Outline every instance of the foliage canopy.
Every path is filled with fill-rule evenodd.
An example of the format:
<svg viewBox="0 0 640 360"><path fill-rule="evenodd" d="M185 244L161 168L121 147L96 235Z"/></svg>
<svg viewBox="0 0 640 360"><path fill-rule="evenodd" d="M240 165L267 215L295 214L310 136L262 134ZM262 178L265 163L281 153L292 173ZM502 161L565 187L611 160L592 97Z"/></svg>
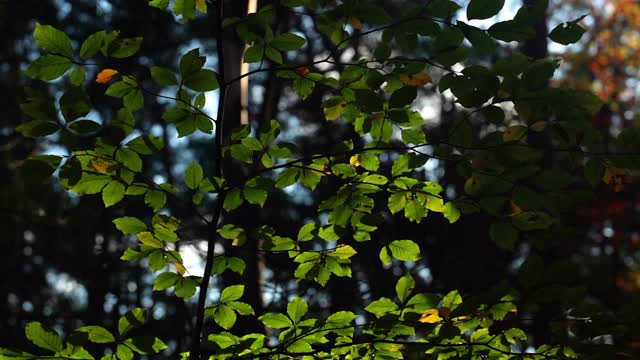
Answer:
<svg viewBox="0 0 640 360"><path fill-rule="evenodd" d="M553 237L561 236L563 215L589 200L592 186L620 184L638 165L639 129L625 129L615 142L616 154L604 146L588 118L600 109L600 100L590 93L547 86L560 62L553 59L531 59L519 54L499 57L495 64L465 63L474 53L493 54L499 42L521 42L536 36L533 25L547 9L545 0L520 8L513 19L497 23L485 29L451 18L461 5L450 0L411 2L401 18L392 18L382 5L368 1L285 0L282 6L265 6L241 19L223 15L220 0L214 6L203 0L176 0L170 9L168 0L152 0L150 6L171 11L186 23L200 12L217 11L218 69L205 69L206 59L197 48L182 54L176 67L149 66L135 71L108 67L114 60L137 56L144 39L121 37L119 31L100 30L75 45L65 33L48 25L37 24L33 35L44 54L31 63L25 74L34 79L51 82L63 77L67 88L59 100L31 91L22 109L31 119L15 129L25 136L37 138L58 134L72 152L69 156L37 155L25 161L21 171L25 182L39 184L56 173L63 188L81 195L100 194L105 207L114 206L127 197L141 196L149 209L147 217L120 216L112 222L124 236L137 238L138 246L122 253L122 261L146 261L155 275L153 290L168 291L185 300L199 294L192 346L181 357L204 358L401 359L405 357L448 359L585 358L608 352L592 339L602 335L633 336L623 322L639 312L628 307L615 330L610 324L610 314L601 314L586 300L581 286L561 286L546 282L541 274L549 271L542 256L533 251L519 269L518 284L502 284L479 296L465 298L456 290L441 294L415 292L415 277L404 273L386 296L372 300L361 314L345 308L321 318L310 317L305 298L292 297L285 312L256 313L244 297L244 284L227 285L214 303L206 296L212 277L228 271L243 274L246 259L215 251L217 243L242 247L249 241L260 241L260 253L288 253L296 279L324 286L335 277L352 277L351 262L361 246L374 247L383 265L420 260L423 255L415 239L377 238L376 231L387 217L396 216L418 223L438 212L451 223L469 214L486 213L494 220L487 231L498 246L508 252L524 241L544 250ZM257 128L242 124L224 133L223 111L239 111L224 104L227 89L244 78L268 72L292 83L295 93L304 100L320 87L331 91L317 110L326 125L336 120L350 124L360 139L345 139L310 156L303 156L295 144L281 140L278 120L263 121ZM35 321L26 325L26 337L40 349L35 354L0 348L0 358L131 359L136 355L156 354L168 347L152 334L131 336L131 331L145 323L148 311L136 307L120 318L116 330L96 325L82 326L63 338ZM134 131L139 111L159 96L156 88L175 94L161 119L174 125L179 137L213 133L215 166L208 169L196 160L185 169L182 187L156 182L145 174L146 159L164 148L163 138ZM266 225L244 228L225 221L225 216L243 207L264 206L274 192L297 184L312 191L325 181L336 184L336 193L320 202L318 210L327 220L306 223L292 238ZM164 210L168 202L185 200L208 227L208 252L203 276L190 274L174 244L180 241L181 220ZM276 33L270 24L277 11L302 11L334 46L309 63L288 63L286 53L305 50L306 39L295 32ZM509 321L520 312L534 311L551 303L565 303L568 321L561 326L565 335L532 350L526 330ZM411 107L426 86L451 94L466 112L439 135L426 130L422 114ZM414 176L432 158L455 165L464 179L464 193L449 195L441 184ZM86 71L101 63L95 82L107 84L104 95L122 100L112 119L103 123L86 118L93 108ZM222 31L234 31L246 45L244 59L253 69L237 78L224 78ZM379 36L374 53L358 53L352 62L334 58L334 52L365 36ZM488 19L502 11L504 0L470 0L467 9L467 19ZM584 32L578 19L553 28L549 39L564 45L578 41ZM264 333L246 333L234 326L240 317L254 317L264 325ZM217 116L204 112L205 93L217 91ZM318 69L325 63L342 65L340 74L324 73ZM203 319L213 319L220 331L203 334ZM247 169L242 176L225 174L225 163ZM505 116L505 107L512 103L519 115L510 122ZM566 166L551 168L546 162L551 152ZM426 47L428 56L415 55L418 44ZM142 84L151 78L157 87L151 89ZM490 130L477 136L478 123ZM388 167L381 159L393 159Z"/></svg>

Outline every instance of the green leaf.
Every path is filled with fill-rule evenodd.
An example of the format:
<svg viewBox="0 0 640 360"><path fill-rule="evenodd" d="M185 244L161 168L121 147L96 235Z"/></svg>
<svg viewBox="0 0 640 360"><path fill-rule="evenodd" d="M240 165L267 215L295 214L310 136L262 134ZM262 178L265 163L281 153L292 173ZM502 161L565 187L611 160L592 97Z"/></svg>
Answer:
<svg viewBox="0 0 640 360"><path fill-rule="evenodd" d="M214 90L219 87L217 75L214 71L206 69L201 69L185 77L184 81L184 85L188 88L195 91L200 92L205 92Z"/></svg>
<svg viewBox="0 0 640 360"><path fill-rule="evenodd" d="M105 30L101 30L88 36L83 42L80 49L80 57L85 60L92 57L101 49L103 45L107 35Z"/></svg>
<svg viewBox="0 0 640 360"><path fill-rule="evenodd" d="M88 334L88 340L94 343L110 343L115 342L115 338L108 330L103 327L99 326L84 326L74 330L74 332L80 332Z"/></svg>
<svg viewBox="0 0 640 360"><path fill-rule="evenodd" d="M414 241L410 240L396 240L391 242L388 246L391 252L391 255L395 258L402 261L415 261L420 259L420 250L418 245Z"/></svg>
<svg viewBox="0 0 640 360"><path fill-rule="evenodd" d="M38 185L46 181L54 173L61 161L60 156L48 155L40 155L29 158L25 161L20 168L19 172L22 179L29 185Z"/></svg>
<svg viewBox="0 0 640 360"><path fill-rule="evenodd" d="M512 250L518 238L518 231L514 226L509 223L501 222L494 222L490 227L490 236L493 241L501 248L507 250Z"/></svg>
<svg viewBox="0 0 640 360"><path fill-rule="evenodd" d="M102 191L102 197L105 207L111 206L119 202L124 198L125 192L125 187L119 180L113 180L109 183L108 183Z"/></svg>
<svg viewBox="0 0 640 360"><path fill-rule="evenodd" d="M265 47L262 45L255 45L246 49L243 62L246 63L250 63L262 61L265 54Z"/></svg>
<svg viewBox="0 0 640 360"><path fill-rule="evenodd" d="M152 0L149 2L149 6L155 7L159 9L164 10L168 7L170 1L168 0Z"/></svg>
<svg viewBox="0 0 640 360"><path fill-rule="evenodd" d="M135 308L124 314L119 320L118 323L118 331L120 335L123 335L130 330L140 326L146 322L147 318L147 313L146 309L140 308Z"/></svg>
<svg viewBox="0 0 640 360"><path fill-rule="evenodd" d="M188 167L185 172L185 182L188 187L193 190L197 189L202 182L204 178L203 170L198 163L192 162Z"/></svg>
<svg viewBox="0 0 640 360"><path fill-rule="evenodd" d="M549 34L549 38L555 42L565 45L569 45L578 42L586 30L578 24L578 23L588 15L585 15L573 21L560 24L555 27Z"/></svg>
<svg viewBox="0 0 640 360"><path fill-rule="evenodd" d="M154 354L159 352L167 348L167 345L159 339L152 336L136 336L125 340L124 343L127 347L137 353L142 355L147 354Z"/></svg>
<svg viewBox="0 0 640 360"><path fill-rule="evenodd" d="M117 150L115 158L118 162L122 163L125 167L134 172L140 172L142 169L142 161L140 157L137 153L130 149L122 148Z"/></svg>
<svg viewBox="0 0 640 360"><path fill-rule="evenodd" d="M233 345L236 344L236 337L230 334L226 335L220 334L211 334L207 337L209 341L214 343L220 347L221 349L225 349L228 348Z"/></svg>
<svg viewBox="0 0 640 360"><path fill-rule="evenodd" d="M524 41L535 37L535 31L532 27L525 23L512 20L506 20L508 21L497 22L488 29L489 36L490 35L496 39L507 42L516 41Z"/></svg>
<svg viewBox="0 0 640 360"><path fill-rule="evenodd" d="M473 26L467 25L461 22L457 22L460 25L465 36L472 44L474 49L480 53L485 54L493 54L497 46L495 41L492 37L488 35L486 31L480 29Z"/></svg>
<svg viewBox="0 0 640 360"><path fill-rule="evenodd" d="M462 302L462 298L458 291L456 290L449 292L448 294L444 296L441 302L441 306L449 308L452 311L456 309Z"/></svg>
<svg viewBox="0 0 640 360"><path fill-rule="evenodd" d="M254 315L254 313L253 309L249 304L242 302L235 301L231 301L226 303L227 307L228 306L241 315Z"/></svg>
<svg viewBox="0 0 640 360"><path fill-rule="evenodd" d="M85 119L81 119L72 122L68 124L69 129L80 134L87 134L96 132L102 129L102 125L94 121Z"/></svg>
<svg viewBox="0 0 640 360"><path fill-rule="evenodd" d="M257 318L266 326L272 328L278 329L287 328L293 325L292 324L291 320L286 316L280 313L267 313Z"/></svg>
<svg viewBox="0 0 640 360"><path fill-rule="evenodd" d="M460 218L461 214L457 207L451 202L447 202L444 206L442 210L444 217L450 222L448 223L453 223L457 221Z"/></svg>
<svg viewBox="0 0 640 360"><path fill-rule="evenodd" d="M393 313L399 309L398 305L391 300L385 297L384 297L372 302L364 308L365 310L375 315L379 318L387 314Z"/></svg>
<svg viewBox="0 0 640 360"><path fill-rule="evenodd" d="M357 254L356 250L351 247L350 245L346 245L342 244L344 245L339 245L335 250L327 253L327 256L342 259L348 259Z"/></svg>
<svg viewBox="0 0 640 360"><path fill-rule="evenodd" d="M141 155L150 155L155 153L159 151L164 147L164 143L161 137L143 135L135 138L130 141L126 144L129 148Z"/></svg>
<svg viewBox="0 0 640 360"><path fill-rule="evenodd" d="M142 37L137 37L133 38L128 38L118 39L114 41L110 44L108 52L108 56L115 58L125 58L133 56L139 50L142 43L143 39Z"/></svg>
<svg viewBox="0 0 640 360"><path fill-rule="evenodd" d="M24 136L34 138L42 136L50 135L59 130L59 126L55 123L50 121L38 120L34 120L23 123L16 127L16 130Z"/></svg>
<svg viewBox="0 0 640 360"><path fill-rule="evenodd" d="M401 108L412 103L415 99L417 95L417 88L414 86L406 86L399 89L392 93L389 102L389 108Z"/></svg>
<svg viewBox="0 0 640 360"><path fill-rule="evenodd" d="M278 64L282 64L283 62L283 58L281 53L276 49L272 47L266 47L265 52L266 57L271 60Z"/></svg>
<svg viewBox="0 0 640 360"><path fill-rule="evenodd" d="M175 285L179 281L181 277L177 274L172 272L166 272L159 274L154 281L153 290L158 291L165 290Z"/></svg>
<svg viewBox="0 0 640 360"><path fill-rule="evenodd" d="M225 288L222 292L220 298L220 302L223 303L230 301L234 301L240 299L242 296L244 292L244 285L233 285Z"/></svg>
<svg viewBox="0 0 640 360"><path fill-rule="evenodd" d="M56 352L62 351L63 347L62 339L60 337L55 331L45 329L40 322L29 322L25 329L26 337L35 345L41 348Z"/></svg>
<svg viewBox="0 0 640 360"><path fill-rule="evenodd" d="M199 47L191 50L186 53L181 57L179 65L180 72L184 78L200 70L204 65L206 61L206 57L199 55Z"/></svg>
<svg viewBox="0 0 640 360"><path fill-rule="evenodd" d="M60 99L60 109L66 121L71 121L88 114L91 109L91 105L90 100L84 88L82 87L72 87L65 92Z"/></svg>
<svg viewBox="0 0 640 360"><path fill-rule="evenodd" d="M95 174L83 173L81 178L79 182L70 189L77 194L96 194L101 192L105 185L111 181L111 177L110 176L99 174L101 175Z"/></svg>
<svg viewBox="0 0 640 360"><path fill-rule="evenodd" d="M401 302L405 303L404 302L413 291L415 286L415 281L410 274L406 274L400 278L396 284L395 289L397 295Z"/></svg>
<svg viewBox="0 0 640 360"><path fill-rule="evenodd" d="M62 186L68 189L78 183L82 176L82 166L80 162L77 157L74 157L67 159L61 169L59 175L60 182Z"/></svg>
<svg viewBox="0 0 640 360"><path fill-rule="evenodd" d="M85 70L81 67L77 65L71 73L70 76L71 83L75 86L82 86L86 78L86 74Z"/></svg>
<svg viewBox="0 0 640 360"><path fill-rule="evenodd" d="M163 191L157 190L150 190L145 193L144 200L145 204L157 211L164 207L166 200L166 195Z"/></svg>
<svg viewBox="0 0 640 360"><path fill-rule="evenodd" d="M315 87L315 82L304 78L300 77L295 79L293 84L294 92L303 99L305 99L310 95L311 95Z"/></svg>
<svg viewBox="0 0 640 360"><path fill-rule="evenodd" d="M425 133L422 129L416 128L412 128L408 129L403 129L401 133L402 140L407 144L422 144L426 143Z"/></svg>
<svg viewBox="0 0 640 360"><path fill-rule="evenodd" d="M196 290L197 284L193 278L189 277L190 278L180 278L176 284L174 285L175 287L174 291L176 296L186 300L190 298L195 294Z"/></svg>
<svg viewBox="0 0 640 360"><path fill-rule="evenodd" d="M73 50L71 40L64 32L49 25L42 25L36 22L36 27L34 33L34 37L40 47L49 52L69 58L73 57Z"/></svg>
<svg viewBox="0 0 640 360"><path fill-rule="evenodd" d="M229 212L241 206L244 201L244 199L240 190L240 189L235 188L230 191L226 195L224 200L223 207L227 212Z"/></svg>
<svg viewBox="0 0 640 360"><path fill-rule="evenodd" d="M287 306L287 312L289 316L293 321L294 323L298 323L307 312L308 310L308 306L305 300L299 297L295 297Z"/></svg>
<svg viewBox="0 0 640 360"><path fill-rule="evenodd" d="M192 19L196 17L196 9L194 0L175 0L173 8L173 12L177 15L182 17L181 22L185 23Z"/></svg>
<svg viewBox="0 0 640 360"><path fill-rule="evenodd" d="M225 329L230 329L236 323L237 317L233 309L228 306L224 304L220 304L215 307L212 315L216 323L220 326Z"/></svg>
<svg viewBox="0 0 640 360"><path fill-rule="evenodd" d="M266 201L268 195L266 191L262 189L253 187L245 187L243 190L243 196L249 203L254 205L258 205L262 207Z"/></svg>
<svg viewBox="0 0 640 360"><path fill-rule="evenodd" d="M292 33L284 33L273 38L269 44L277 49L281 51L290 51L297 50L302 47L303 47L306 41L303 37L296 35Z"/></svg>
<svg viewBox="0 0 640 360"><path fill-rule="evenodd" d="M487 19L492 17L498 14L504 5L504 0L471 0L468 5L467 10L467 17L469 20L476 19Z"/></svg>
<svg viewBox="0 0 640 360"><path fill-rule="evenodd" d="M124 234L137 234L147 230L147 227L145 223L137 218L133 217L121 217L113 220L113 222L117 229L121 231Z"/></svg>
<svg viewBox="0 0 640 360"><path fill-rule="evenodd" d="M245 261L240 258L236 257L231 257L227 259L227 265L228 269L239 274L243 274L244 270L246 267Z"/></svg>
<svg viewBox="0 0 640 360"><path fill-rule="evenodd" d="M164 243L153 235L151 232L145 231L137 234L137 237L141 243L148 247L156 249L163 249L164 247Z"/></svg>
<svg viewBox="0 0 640 360"><path fill-rule="evenodd" d="M66 73L73 65L70 59L56 55L44 55L33 62L28 68L25 73L28 77L45 81L50 81L58 78Z"/></svg>
<svg viewBox="0 0 640 360"><path fill-rule="evenodd" d="M445 18L454 14L460 7L456 2L449 0L434 0L430 1L426 7L426 13L437 17Z"/></svg>
<svg viewBox="0 0 640 360"><path fill-rule="evenodd" d="M178 80L174 72L166 68L158 66L153 66L150 70L153 80L160 85L167 86L178 85Z"/></svg>
<svg viewBox="0 0 640 360"><path fill-rule="evenodd" d="M118 360L131 360L135 357L131 349L123 344L118 344L117 348L116 349L116 355L115 355ZM105 360L107 359L102 358ZM110 356L113 357L113 355Z"/></svg>
<svg viewBox="0 0 640 360"><path fill-rule="evenodd" d="M381 98L377 94L371 90L365 89L354 89L355 95L355 103L359 110L363 112L368 114L378 112L383 110L383 102Z"/></svg>

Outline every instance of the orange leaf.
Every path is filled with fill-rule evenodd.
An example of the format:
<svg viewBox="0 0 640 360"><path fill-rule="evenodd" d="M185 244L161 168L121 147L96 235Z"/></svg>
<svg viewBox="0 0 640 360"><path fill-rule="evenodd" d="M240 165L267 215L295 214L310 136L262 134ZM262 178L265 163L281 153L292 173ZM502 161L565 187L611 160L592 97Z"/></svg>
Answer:
<svg viewBox="0 0 640 360"><path fill-rule="evenodd" d="M429 309L420 317L418 321L422 323L429 323L431 324L436 323L442 320L443 320L443 318L439 316L439 310L437 309Z"/></svg>
<svg viewBox="0 0 640 360"><path fill-rule="evenodd" d="M356 17L349 17L348 20L349 24L355 29L361 29L362 27L362 22Z"/></svg>
<svg viewBox="0 0 640 360"><path fill-rule="evenodd" d="M107 83L112 80L113 77L119 73L117 70L111 69L104 69L97 74L96 81L98 83Z"/></svg>
<svg viewBox="0 0 640 360"><path fill-rule="evenodd" d="M109 171L109 167L112 163L108 162L96 157L93 157L90 161L88 165L95 170L100 173L106 173Z"/></svg>
<svg viewBox="0 0 640 360"><path fill-rule="evenodd" d="M400 80L407 85L412 86L423 86L427 84L432 83L432 77L428 73L424 72L413 74L403 74L400 76Z"/></svg>
<svg viewBox="0 0 640 360"><path fill-rule="evenodd" d="M308 67L304 66L300 66L295 69L303 76L307 75L310 71Z"/></svg>

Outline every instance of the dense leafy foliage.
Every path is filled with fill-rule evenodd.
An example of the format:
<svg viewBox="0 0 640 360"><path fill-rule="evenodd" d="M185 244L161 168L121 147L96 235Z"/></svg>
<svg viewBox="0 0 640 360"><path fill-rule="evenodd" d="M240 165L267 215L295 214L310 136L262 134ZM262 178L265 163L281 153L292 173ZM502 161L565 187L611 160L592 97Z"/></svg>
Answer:
<svg viewBox="0 0 640 360"><path fill-rule="evenodd" d="M176 68L153 66L137 72L103 67L94 81L108 85L102 92L122 102L113 119L102 123L86 118L92 109L85 68L97 62L136 56L144 39L121 37L119 31L98 31L75 46L65 32L38 23L33 36L45 52L25 71L31 78L50 82L68 74L71 83L59 100L31 92L22 110L33 119L16 128L26 137L42 137L57 134L71 142L81 138L90 147L76 147L70 156L38 155L25 161L21 172L28 183L43 182L57 171L61 186L80 195L100 194L105 207L115 206L128 196L142 196L150 214L144 218L121 216L112 221L124 236L137 238L137 246L122 253L122 261L145 261L156 275L153 288L187 300L199 294L193 346L182 356L197 359L207 355L213 358L396 359L413 356L441 359L577 358L581 354L598 353L593 339L615 331L626 336L628 329L622 326L593 333L579 319L606 323L584 298L582 287L547 284L541 274L563 271L546 265L543 257L532 251L520 268L517 287L505 283L480 296L465 298L456 290L443 294L414 292L415 278L404 273L387 295L371 301L363 314L344 309L319 318L310 317L305 298L292 297L285 312L256 313L244 298L244 284L226 285L215 302L208 303L207 293L211 278L227 271L243 274L246 260L216 250L215 244L229 243L239 247L257 239L264 254L286 253L295 267L294 278L324 286L335 277L352 277L351 262L361 246L375 247L382 264L417 261L423 256L415 239L377 238L376 231L387 217L400 216L419 224L428 216L442 216L452 223L464 216L482 211L494 219L487 231L499 247L510 252L522 241L543 249L545 241L562 235L562 215L590 199L590 187L604 182L614 185L639 165L637 156L640 134L635 128L623 131L615 144L618 155L605 148L587 118L600 109L600 99L586 92L547 86L559 64L553 59L532 60L523 55L500 57L494 65L465 64L472 49L482 53L494 53L498 42L524 41L536 35L532 25L547 7L545 1L521 8L513 18L484 29L451 18L461 5L449 0L435 0L408 8L402 18L393 19L382 6L366 1L288 0L286 6L315 14L311 19L336 50L363 36L381 36L374 52L343 63L340 74L316 72L318 65L337 62L333 52L308 64L288 64L286 52L303 50L307 40L295 33L274 33L269 22L280 8L266 6L242 18L220 17L217 32L230 27L247 46L243 61L257 66L239 78L226 79L222 71L205 68L206 59L196 47L182 55ZM255 128L242 124L225 139L221 115L225 108L225 90L243 78L267 71L293 83L296 94L304 100L320 86L331 91L318 110L328 122L339 121L349 124L362 139L345 139L311 156L302 156L296 145L279 139L281 123L272 119ZM174 125L179 137L215 132L214 169L207 169L195 161L186 168L181 188L143 176L144 160L164 147L163 138L134 132L137 113L157 94L141 85L140 77L148 75L159 86L175 94L162 119ZM129 336L128 332L146 322L146 310L137 307L121 317L115 330L93 325L80 327L65 338L34 321L26 327L26 337L41 350L42 358L93 359L91 343L109 345L104 359L126 359L162 351L167 346L153 335ZM298 185L312 191L323 182L337 183L336 192L319 204L318 213L326 215L326 221L308 222L291 237L260 223L250 230L225 221L225 216L243 207L263 206L276 190ZM188 194L194 210L214 209L210 217L199 214L210 230L205 271L201 277L188 272L176 245L182 220L163 210L169 200L181 201L180 193ZM531 311L551 303L568 303L564 340L530 349L527 331L511 321L519 312ZM412 107L426 85L451 94L468 113L451 124L446 135L426 132L422 115ZM453 163L464 178L464 194L448 194L438 182L422 180L412 175L432 159ZM489 19L502 11L503 0L471 0L467 8L468 19ZM175 0L170 10L185 23L210 9L206 1ZM550 39L562 45L578 41L584 31L577 19L551 30ZM254 317L264 325L265 333L236 333L238 317ZM218 90L218 113L215 117L203 111L206 93ZM223 173L224 162L248 169L240 179ZM39 356L2 348L0 358L31 359ZM565 167L551 168L545 165L546 153L560 153ZM428 44L430 57L410 56L419 39ZM203 318L211 319L221 328L217 333L202 334ZM513 104L518 117L505 121L505 106ZM492 126L480 137L471 129L479 123ZM170 1L153 1L149 5L166 10ZM391 168L380 166L382 157L393 159ZM435 82L433 68L444 73Z"/></svg>

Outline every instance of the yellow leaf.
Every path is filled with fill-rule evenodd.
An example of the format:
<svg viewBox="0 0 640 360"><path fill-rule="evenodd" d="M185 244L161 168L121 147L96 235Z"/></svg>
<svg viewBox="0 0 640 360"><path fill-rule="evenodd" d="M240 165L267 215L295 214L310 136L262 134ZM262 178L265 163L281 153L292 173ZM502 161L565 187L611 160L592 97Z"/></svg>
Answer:
<svg viewBox="0 0 640 360"><path fill-rule="evenodd" d="M423 86L427 84L432 83L432 77L428 73L424 72L413 74L403 74L400 76L400 80L407 85L412 86Z"/></svg>
<svg viewBox="0 0 640 360"><path fill-rule="evenodd" d="M178 262L175 262L173 263L176 268L176 269L182 276L186 271L186 269L183 264Z"/></svg>
<svg viewBox="0 0 640 360"><path fill-rule="evenodd" d="M327 253L327 255L331 257L335 257L341 259L347 259L353 256L357 253L351 246L347 245L342 245L338 247L332 252Z"/></svg>
<svg viewBox="0 0 640 360"><path fill-rule="evenodd" d="M362 27L362 22L356 17L349 17L348 20L349 24L355 29L361 29Z"/></svg>
<svg viewBox="0 0 640 360"><path fill-rule="evenodd" d="M357 167L361 165L360 158L360 154L356 154L356 155L351 156L349 161L351 166L356 167Z"/></svg>
<svg viewBox="0 0 640 360"><path fill-rule="evenodd" d="M439 310L437 309L429 309L420 317L418 321L422 323L429 323L431 324L436 323L443 320L443 318L439 316Z"/></svg>
<svg viewBox="0 0 640 360"><path fill-rule="evenodd" d="M107 83L112 80L113 77L119 73L117 70L111 69L104 69L98 73L96 78L96 82L99 83Z"/></svg>
<svg viewBox="0 0 640 360"><path fill-rule="evenodd" d="M206 0L196 0L196 4L198 11L203 12L201 13L206 13L207 11L207 7Z"/></svg>

